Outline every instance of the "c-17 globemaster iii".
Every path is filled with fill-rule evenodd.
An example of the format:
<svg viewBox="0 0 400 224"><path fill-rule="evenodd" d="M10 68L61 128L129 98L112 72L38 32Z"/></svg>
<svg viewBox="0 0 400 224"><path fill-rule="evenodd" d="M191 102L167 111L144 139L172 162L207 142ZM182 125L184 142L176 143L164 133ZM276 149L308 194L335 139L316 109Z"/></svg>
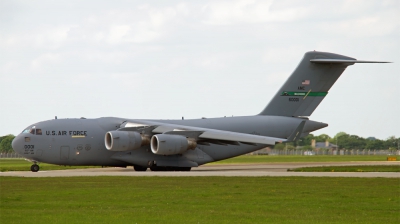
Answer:
<svg viewBox="0 0 400 224"><path fill-rule="evenodd" d="M37 163L42 162L61 165L84 165L115 166L120 167L133 166L136 171L145 171L149 168L153 171L190 171L191 167L195 167L208 163L241 155L283 142L295 141L311 132L328 126L328 124L310 120L308 118L325 97L332 86L347 67L356 63L386 63L374 61L362 61L349 57L332 53L311 51L306 53L298 66L264 109L258 115L250 116L179 120L150 120L107 117L92 119L57 119L39 122L29 126L13 140L12 146L15 151L32 162L31 170L36 173L39 169Z"/></svg>

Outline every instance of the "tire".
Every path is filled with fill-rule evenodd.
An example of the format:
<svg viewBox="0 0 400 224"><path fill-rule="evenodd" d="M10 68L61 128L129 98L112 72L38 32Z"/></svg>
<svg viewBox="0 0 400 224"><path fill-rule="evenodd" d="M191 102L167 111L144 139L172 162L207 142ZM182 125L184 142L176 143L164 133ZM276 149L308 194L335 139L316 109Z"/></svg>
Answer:
<svg viewBox="0 0 400 224"><path fill-rule="evenodd" d="M191 167L181 167L181 171L186 171L187 172L191 170Z"/></svg>
<svg viewBox="0 0 400 224"><path fill-rule="evenodd" d="M175 171L175 167L165 167L165 171Z"/></svg>
<svg viewBox="0 0 400 224"><path fill-rule="evenodd" d="M175 167L175 171L183 171L184 167Z"/></svg>
<svg viewBox="0 0 400 224"><path fill-rule="evenodd" d="M151 166L150 169L152 171L160 171L158 167L156 166Z"/></svg>
<svg viewBox="0 0 400 224"><path fill-rule="evenodd" d="M134 170L138 172L143 172L147 170L147 167L140 166L138 165L134 165Z"/></svg>
<svg viewBox="0 0 400 224"><path fill-rule="evenodd" d="M38 172L40 168L37 164L33 164L31 167L31 171L34 172Z"/></svg>
<svg viewBox="0 0 400 224"><path fill-rule="evenodd" d="M149 168L151 169L149 170L154 171L169 171L168 167L164 167L154 166Z"/></svg>
<svg viewBox="0 0 400 224"><path fill-rule="evenodd" d="M177 171L181 171L185 172L186 171L190 171L191 169L191 167L176 167L175 171L176 170Z"/></svg>

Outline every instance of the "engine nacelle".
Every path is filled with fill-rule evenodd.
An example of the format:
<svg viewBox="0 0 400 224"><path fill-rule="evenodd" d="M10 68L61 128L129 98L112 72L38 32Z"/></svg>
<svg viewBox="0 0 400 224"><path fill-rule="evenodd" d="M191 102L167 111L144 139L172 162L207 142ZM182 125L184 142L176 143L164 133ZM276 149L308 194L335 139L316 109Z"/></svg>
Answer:
<svg viewBox="0 0 400 224"><path fill-rule="evenodd" d="M131 131L110 131L106 133L105 138L105 145L107 149L107 150L114 151L123 151L134 150L140 148L141 146L149 143L149 140L147 136L142 136L140 133Z"/></svg>
<svg viewBox="0 0 400 224"><path fill-rule="evenodd" d="M171 155L180 154L190 149L194 149L197 145L196 141L192 140L189 139L184 136L179 135L163 134L159 134L157 135L153 135L151 139L151 149L154 154L163 155Z"/></svg>

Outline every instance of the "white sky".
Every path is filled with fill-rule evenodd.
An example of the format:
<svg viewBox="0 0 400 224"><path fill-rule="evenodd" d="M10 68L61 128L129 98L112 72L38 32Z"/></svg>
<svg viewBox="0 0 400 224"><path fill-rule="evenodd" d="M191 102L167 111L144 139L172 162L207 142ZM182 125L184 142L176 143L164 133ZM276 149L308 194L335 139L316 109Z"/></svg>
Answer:
<svg viewBox="0 0 400 224"><path fill-rule="evenodd" d="M396 62L391 64L357 64L348 68L309 119L329 123L329 127L313 134L325 133L332 136L341 131L365 137L373 136L384 139L392 135L400 136L400 1L364 1L360 0L338 1L258 1L254 0L224 1L67 1L31 1L1 0L0 5L0 135L17 134L29 125L39 121L53 119L56 114L60 118L84 117L93 118L108 116L136 118L171 119L249 115L259 114L297 65L305 52L315 50L337 53L363 60L384 60Z"/></svg>

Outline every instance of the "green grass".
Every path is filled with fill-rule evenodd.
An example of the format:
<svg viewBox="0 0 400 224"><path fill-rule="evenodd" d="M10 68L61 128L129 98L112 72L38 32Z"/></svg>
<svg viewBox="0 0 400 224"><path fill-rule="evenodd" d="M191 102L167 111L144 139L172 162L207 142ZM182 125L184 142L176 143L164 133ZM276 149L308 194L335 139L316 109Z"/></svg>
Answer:
<svg viewBox="0 0 400 224"><path fill-rule="evenodd" d="M0 159L0 172L11 171L30 171L30 168L33 163L25 160L23 159ZM40 163L40 170L57 170L72 169L91 168L100 167L98 166L63 166L44 163Z"/></svg>
<svg viewBox="0 0 400 224"><path fill-rule="evenodd" d="M290 169L287 171L302 172L400 172L400 165L387 165L389 166L383 165L377 165L375 166L332 166L312 167L306 167L302 168Z"/></svg>
<svg viewBox="0 0 400 224"><path fill-rule="evenodd" d="M229 159L216 162L209 164L229 164L252 163L260 163L283 162L340 162L363 161L386 161L388 156L354 155L347 155L337 156L325 155L303 156L299 155L295 156L288 156L282 155L284 156L258 155L244 155L246 156L241 156ZM397 160L400 160L400 156L397 156Z"/></svg>
<svg viewBox="0 0 400 224"><path fill-rule="evenodd" d="M314 223L400 223L400 178L350 178L274 177L85 177L41 178L0 177L0 223L176 223Z"/></svg>

